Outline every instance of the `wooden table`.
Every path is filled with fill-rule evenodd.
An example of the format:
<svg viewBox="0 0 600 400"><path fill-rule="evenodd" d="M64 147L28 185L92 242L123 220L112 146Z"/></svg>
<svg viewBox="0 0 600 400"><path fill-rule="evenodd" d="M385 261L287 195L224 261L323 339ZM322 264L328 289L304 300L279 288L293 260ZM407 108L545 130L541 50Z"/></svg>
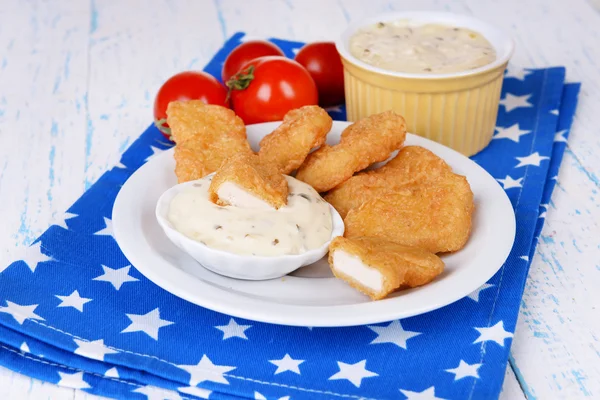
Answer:
<svg viewBox="0 0 600 400"><path fill-rule="evenodd" d="M201 69L226 38L240 29L260 38L272 36L307 41L335 39L349 21L393 10L425 9L451 11L474 15L502 27L516 38L517 47L512 64L523 67L567 66L567 79L583 82L578 110L558 181L527 282L501 399L600 397L600 159L600 12L600 0L537 0L527 1L429 0L425 1L357 0L271 1L223 0L77 1L67 0L45 1L2 0L0 10L0 251L0 272L21 247L29 244L106 170L118 162L120 155L152 120L153 98L162 82L174 73L189 69ZM0 371L0 399L90 399L96 396L43 383L4 369Z"/></svg>

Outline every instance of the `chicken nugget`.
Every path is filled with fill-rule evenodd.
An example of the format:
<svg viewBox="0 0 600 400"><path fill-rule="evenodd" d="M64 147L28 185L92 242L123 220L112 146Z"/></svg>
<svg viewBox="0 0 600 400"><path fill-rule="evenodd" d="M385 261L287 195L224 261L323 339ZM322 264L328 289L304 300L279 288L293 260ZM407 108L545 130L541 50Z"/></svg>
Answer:
<svg viewBox="0 0 600 400"><path fill-rule="evenodd" d="M374 163L386 160L392 152L399 149L404 142L406 135L406 125L403 117L391 111L387 111L382 113L370 116L354 123L346 128L343 132L339 144L334 146L324 146L309 155L297 172L296 178L310 184L319 192L327 191L347 180L356 172L364 169Z"/></svg>
<svg viewBox="0 0 600 400"><path fill-rule="evenodd" d="M170 102L167 108L167 122L171 130L171 136L175 143L182 143L199 134L207 140L215 141L224 136L233 139L246 140L246 129L244 123L232 110L222 106L205 104L202 100L189 100L187 101L176 101Z"/></svg>
<svg viewBox="0 0 600 400"><path fill-rule="evenodd" d="M201 178L217 170L226 159L237 154L252 154L252 151L246 139L245 127L242 121L230 110L220 106L205 104L199 100L170 102L167 111L168 121L173 137L177 144L174 151L174 156L176 163L175 172L180 183Z"/></svg>
<svg viewBox="0 0 600 400"><path fill-rule="evenodd" d="M211 201L222 206L229 205L245 208L268 208L272 207L276 209L287 204L288 186L286 179L274 166L261 164L258 156L241 154L226 160L214 176L209 187L209 197Z"/></svg>
<svg viewBox="0 0 600 400"><path fill-rule="evenodd" d="M285 115L282 123L279 127L260 141L259 155L262 163L274 165L282 174L288 174L297 169L306 158L312 149L320 146L325 142L326 136L332 126L332 120L325 110L317 106L305 106L298 109L292 110Z"/></svg>
<svg viewBox="0 0 600 400"><path fill-rule="evenodd" d="M377 237L405 245L422 248L433 253L457 251L464 247L470 235L472 213L474 208L472 191L465 177L450 173L446 178L433 184L426 184L411 188L406 188L399 192L364 202L359 207L351 209L344 220L346 231L345 236L349 238L364 236Z"/></svg>
<svg viewBox="0 0 600 400"><path fill-rule="evenodd" d="M359 206L366 201L381 197L398 192L405 188L409 188L424 184L431 183L443 178L447 174L451 174L452 170L446 162L427 149L417 146L408 146L401 149L397 155L385 165L376 170L357 174L333 189L324 197L340 214L344 218L350 210Z"/></svg>
<svg viewBox="0 0 600 400"><path fill-rule="evenodd" d="M422 249L402 245L381 239L368 237L360 237L349 239L342 237L336 237L331 243L329 249L329 263L332 271L336 277L345 281L351 286L375 300L382 299L392 292L400 288L421 286L430 282L444 270L444 262L434 254Z"/></svg>

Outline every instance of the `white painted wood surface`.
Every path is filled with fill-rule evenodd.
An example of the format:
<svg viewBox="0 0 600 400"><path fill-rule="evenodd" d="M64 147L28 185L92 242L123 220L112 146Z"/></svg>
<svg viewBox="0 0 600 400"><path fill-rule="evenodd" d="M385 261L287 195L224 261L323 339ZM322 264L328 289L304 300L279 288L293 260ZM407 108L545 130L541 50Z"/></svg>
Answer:
<svg viewBox="0 0 600 400"><path fill-rule="evenodd" d="M227 37L239 29L259 37L271 36L308 41L335 38L351 20L391 10L421 9L446 10L471 14L494 23L513 34L518 45L512 64L524 67L567 65L568 79L583 82L577 115L540 244L528 280L501 399L600 398L600 244L600 179L600 137L597 130L600 125L600 0L537 0L525 1L432 0L422 1L363 0L265 1L227 0L73 1L69 0L41 1L1 0L0 11L0 221L0 271L21 247L30 243L108 168L117 162L120 154L151 121L153 96L163 81L180 70L201 68ZM5 369L0 369L0 399L92 399L98 397L36 381Z"/></svg>

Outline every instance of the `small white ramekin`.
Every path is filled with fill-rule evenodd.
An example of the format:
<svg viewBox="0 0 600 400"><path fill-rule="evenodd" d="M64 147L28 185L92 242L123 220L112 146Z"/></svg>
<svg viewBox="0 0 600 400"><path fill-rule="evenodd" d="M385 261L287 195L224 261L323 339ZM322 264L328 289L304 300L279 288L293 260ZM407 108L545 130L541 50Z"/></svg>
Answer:
<svg viewBox="0 0 600 400"><path fill-rule="evenodd" d="M197 181L190 181L174 186L162 194L157 203L155 213L158 223L172 243L192 257L206 268L218 274L238 279L251 280L264 280L278 278L288 274L302 267L313 263L321 259L327 254L330 241L335 237L344 235L344 223L338 212L329 204L332 220L332 234L330 239L320 247L297 255L271 256L249 256L236 254L212 248L190 238L176 230L168 219L169 206L173 198L184 189Z"/></svg>
<svg viewBox="0 0 600 400"><path fill-rule="evenodd" d="M472 17L443 12L397 12L376 16L351 24L336 42L337 49L340 54L344 68L345 92L347 115L349 122L391 109L405 117L408 131L441 143L468 156L475 154L489 143L494 132L504 72L514 49L514 42L511 37L492 25ZM361 28L380 22L388 22L407 19L413 25L435 23L471 29L483 35L495 48L498 57L494 62L472 70L443 74L420 74L389 71L363 62L351 54L349 44L351 36Z"/></svg>

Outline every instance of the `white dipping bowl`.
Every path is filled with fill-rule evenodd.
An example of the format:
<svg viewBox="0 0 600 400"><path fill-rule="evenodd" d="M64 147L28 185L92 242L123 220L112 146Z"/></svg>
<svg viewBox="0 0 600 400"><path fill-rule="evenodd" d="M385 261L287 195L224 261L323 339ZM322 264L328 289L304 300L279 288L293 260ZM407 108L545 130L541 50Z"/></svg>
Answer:
<svg viewBox="0 0 600 400"><path fill-rule="evenodd" d="M320 247L298 255L266 256L255 256L241 255L212 248L188 237L175 229L168 219L168 214L170 203L176 195L197 181L189 181L172 187L162 194L157 203L155 212L158 223L172 243L192 257L204 267L215 273L236 279L253 280L267 280L282 277L304 266L314 263L324 257L327 253L330 242L335 237L344 235L344 223L338 212L329 204L332 220L332 231L331 238Z"/></svg>

